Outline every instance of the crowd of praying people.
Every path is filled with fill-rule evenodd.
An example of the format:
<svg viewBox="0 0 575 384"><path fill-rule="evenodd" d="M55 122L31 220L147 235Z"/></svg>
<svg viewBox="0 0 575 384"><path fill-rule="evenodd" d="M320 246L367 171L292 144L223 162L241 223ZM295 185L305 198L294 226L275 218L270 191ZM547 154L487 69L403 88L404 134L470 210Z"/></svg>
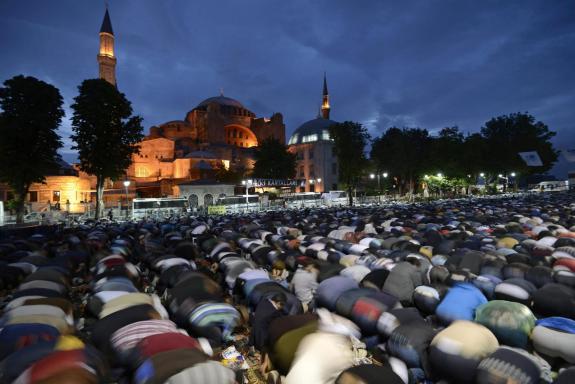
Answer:
<svg viewBox="0 0 575 384"><path fill-rule="evenodd" d="M320 384L431 383L575 383L575 198L570 192L506 197L473 198L422 203L284 210L230 215L182 216L115 223L95 221L72 227L40 227L32 234L8 230L0 240L0 384L167 383L243 384L248 383Z"/></svg>

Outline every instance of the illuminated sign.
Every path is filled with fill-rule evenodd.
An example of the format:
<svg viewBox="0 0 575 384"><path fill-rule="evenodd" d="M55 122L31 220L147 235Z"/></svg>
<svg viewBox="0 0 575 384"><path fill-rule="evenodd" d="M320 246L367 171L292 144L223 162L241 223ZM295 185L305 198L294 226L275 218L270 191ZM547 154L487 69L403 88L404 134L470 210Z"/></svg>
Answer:
<svg viewBox="0 0 575 384"><path fill-rule="evenodd" d="M270 187L275 186L279 187L284 186L291 186L295 187L301 184L302 180L290 179L253 179L253 183L252 185L256 187Z"/></svg>

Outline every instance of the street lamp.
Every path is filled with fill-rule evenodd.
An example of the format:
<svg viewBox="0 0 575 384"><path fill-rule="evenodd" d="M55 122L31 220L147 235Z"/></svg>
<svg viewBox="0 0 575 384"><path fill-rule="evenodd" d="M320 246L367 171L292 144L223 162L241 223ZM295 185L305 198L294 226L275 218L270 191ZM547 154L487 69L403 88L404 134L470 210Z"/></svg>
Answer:
<svg viewBox="0 0 575 384"><path fill-rule="evenodd" d="M125 180L123 183L124 187L125 187L126 205L126 214L125 212L126 219L128 219L129 205L128 193L128 189L131 183L130 180Z"/></svg>
<svg viewBox="0 0 575 384"><path fill-rule="evenodd" d="M483 177L481 178L485 177L485 173L481 172L480 175L480 177Z"/></svg>
<svg viewBox="0 0 575 384"><path fill-rule="evenodd" d="M439 172L438 174L437 172L437 177L439 178L443 178L441 177L443 176L441 172Z"/></svg>
<svg viewBox="0 0 575 384"><path fill-rule="evenodd" d="M504 180L503 188L503 192L507 192L507 190L509 182L509 177L505 175L505 177L503 174L499 174L498 176L499 178ZM515 176L515 173L513 171L510 175L513 177Z"/></svg>
<svg viewBox="0 0 575 384"><path fill-rule="evenodd" d="M378 192L378 196L379 196L381 192L380 177L381 176L383 176L385 178L389 177L387 172L384 172L384 173L380 175L380 173L374 174L370 174L370 179L374 179L377 177Z"/></svg>
<svg viewBox="0 0 575 384"><path fill-rule="evenodd" d="M516 174L515 172L511 172L510 176L513 178L513 189L515 193L517 190L518 185L517 181L518 181L516 178Z"/></svg>
<svg viewBox="0 0 575 384"><path fill-rule="evenodd" d="M242 184L246 186L246 213L249 209L249 196L248 194L249 190L249 186L253 184L253 180L251 179L247 179L249 180L242 180Z"/></svg>

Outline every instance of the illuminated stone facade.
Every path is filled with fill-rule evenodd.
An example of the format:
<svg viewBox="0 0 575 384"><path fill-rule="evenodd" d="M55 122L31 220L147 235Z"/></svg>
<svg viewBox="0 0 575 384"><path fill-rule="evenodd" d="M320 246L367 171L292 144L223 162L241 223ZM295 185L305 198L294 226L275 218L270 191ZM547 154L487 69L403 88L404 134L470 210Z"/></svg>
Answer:
<svg viewBox="0 0 575 384"><path fill-rule="evenodd" d="M187 113L184 120L177 120L151 127L149 133L140 144L140 153L133 156L133 162L126 175L138 183L150 183L168 179L175 183L183 181L212 178L218 167L251 169L253 165L253 149L264 139L272 137L285 144L285 127L281 113L275 113L269 118L259 118L252 112L247 109L238 101L221 95L204 100Z"/></svg>

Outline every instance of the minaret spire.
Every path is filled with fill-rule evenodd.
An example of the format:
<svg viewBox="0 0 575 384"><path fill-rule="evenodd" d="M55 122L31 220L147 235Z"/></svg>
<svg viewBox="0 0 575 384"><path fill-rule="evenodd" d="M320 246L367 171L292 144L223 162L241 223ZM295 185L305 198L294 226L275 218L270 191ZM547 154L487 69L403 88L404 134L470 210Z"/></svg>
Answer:
<svg viewBox="0 0 575 384"><path fill-rule="evenodd" d="M321 116L325 119L329 119L330 113L329 95L328 90L327 83L326 74L324 71L323 86L323 90L321 110Z"/></svg>
<svg viewBox="0 0 575 384"><path fill-rule="evenodd" d="M116 59L114 52L114 35L107 5L106 3L106 10L99 33L100 43L99 53L97 57L99 65L99 77L107 81L113 85L116 85L116 77L115 73Z"/></svg>

